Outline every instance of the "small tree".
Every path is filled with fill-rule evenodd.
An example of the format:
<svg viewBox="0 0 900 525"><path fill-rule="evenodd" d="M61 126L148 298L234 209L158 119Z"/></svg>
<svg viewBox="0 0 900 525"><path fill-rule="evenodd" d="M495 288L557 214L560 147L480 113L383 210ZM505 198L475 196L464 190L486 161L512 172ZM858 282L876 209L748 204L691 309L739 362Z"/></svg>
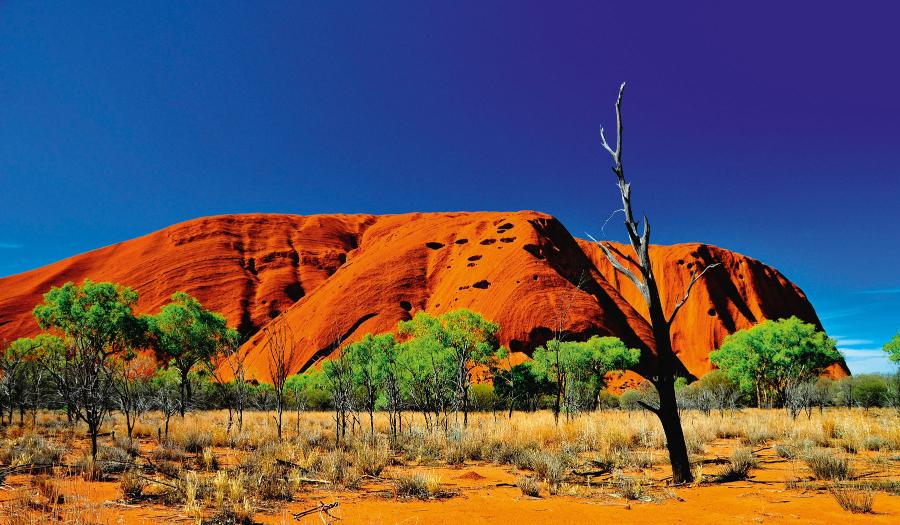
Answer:
<svg viewBox="0 0 900 525"><path fill-rule="evenodd" d="M151 398L151 406L162 413L164 420L164 435L168 438L169 426L171 417L178 413L181 407L180 394L180 384L178 376L178 371L174 369L168 369L164 370L158 370L150 382Z"/></svg>
<svg viewBox="0 0 900 525"><path fill-rule="evenodd" d="M348 415L353 409L353 381L351 364L343 347L343 336L335 325L332 329L332 358L321 362L321 373L328 390L332 396L332 401L335 414L335 441L338 446L346 436Z"/></svg>
<svg viewBox="0 0 900 525"><path fill-rule="evenodd" d="M471 373L475 366L487 366L495 359L498 348L496 336L500 326L486 320L479 314L467 309L458 309L436 317L421 311L416 313L412 320L399 323L399 332L403 335L421 339L429 338L436 344L450 350L453 358L454 370L453 380L454 406L463 412L463 426L467 425L469 406L469 391L471 383Z"/></svg>
<svg viewBox="0 0 900 525"><path fill-rule="evenodd" d="M134 428L140 416L151 407L151 389L150 384L156 372L156 364L154 359L148 355L132 353L112 360L111 367L114 376L113 385L116 405L125 417L127 435L130 442L132 440Z"/></svg>
<svg viewBox="0 0 900 525"><path fill-rule="evenodd" d="M24 412L25 392L28 387L28 369L30 362L38 353L42 345L39 338L20 338L14 341L0 351L0 427L3 423L4 403L8 411L8 422L12 425L14 410L17 405L20 409L20 413Z"/></svg>
<svg viewBox="0 0 900 525"><path fill-rule="evenodd" d="M282 441L282 422L285 399L285 386L295 360L296 352L296 347L292 330L282 313L265 326L264 330L268 359L269 373L273 386L277 416L276 421L278 441Z"/></svg>
<svg viewBox="0 0 900 525"><path fill-rule="evenodd" d="M201 303L186 293L180 291L173 294L170 303L162 307L158 315L146 317L152 343L158 354L167 362L171 363L180 373L180 416L184 416L187 405L191 397L190 373L195 366L209 362L224 348L229 346L239 339L237 332L228 327L224 317L203 307Z"/></svg>
<svg viewBox="0 0 900 525"><path fill-rule="evenodd" d="M533 373L531 369L532 361L513 364L510 352L505 348L501 348L492 373L494 387L496 395L506 406L508 417L512 417L513 410L517 407L523 410L533 411L537 409L537 405L541 395L551 392L551 386L544 376Z"/></svg>
<svg viewBox="0 0 900 525"><path fill-rule="evenodd" d="M40 328L57 331L66 337L66 345L59 344L58 339L43 347L40 361L48 372L75 416L86 424L91 438L91 454L96 459L99 429L109 409L114 386L114 378L109 366L111 357L130 352L135 342L140 341L144 333L144 327L132 313L139 295L129 288L111 283L95 283L87 280L80 286L70 282L58 288L54 287L44 295L44 302L33 309Z"/></svg>
<svg viewBox="0 0 900 525"><path fill-rule="evenodd" d="M875 374L866 374L853 377L856 404L866 410L877 407L881 407L886 405L889 397L889 389L887 377Z"/></svg>
<svg viewBox="0 0 900 525"><path fill-rule="evenodd" d="M746 390L754 393L758 406L771 406L783 403L785 399L785 392L795 384L811 381L823 372L826 367L840 361L842 357L835 347L835 342L811 324L805 323L795 317L773 321L766 321L748 329L742 330L728 336L719 349L710 353L710 361L736 381Z"/></svg>
<svg viewBox="0 0 900 525"><path fill-rule="evenodd" d="M454 386L456 382L456 362L453 350L445 346L435 337L413 337L405 341L400 345L397 357L397 365L402 372L400 376L400 388L404 396L410 400L413 408L421 412L427 429L435 429L440 426L442 414L445 431L449 429L448 412L454 400Z"/></svg>
<svg viewBox="0 0 900 525"><path fill-rule="evenodd" d="M242 432L244 411L247 405L249 394L249 386L247 382L245 364L247 353L241 351L239 339L235 338L236 332L228 334L230 338L221 348L222 361L208 360L207 365L210 376L219 387L222 396L227 405L229 414L228 425L229 434L233 424L233 411L237 413L237 424L238 432ZM230 373L230 382L227 378L226 371Z"/></svg>
<svg viewBox="0 0 900 525"><path fill-rule="evenodd" d="M896 408L900 411L900 330L889 342L884 345L883 349L888 355L890 360L897 366L893 380L893 387L890 395Z"/></svg>
<svg viewBox="0 0 900 525"><path fill-rule="evenodd" d="M625 370L637 364L640 357L640 351L636 349L628 349L622 341L615 337L604 337L594 336L585 342L581 342L552 340L547 344L555 350L549 351L542 346L534 351L531 369L536 376L547 381L553 385L557 393L562 392L567 416L585 406L595 408L598 402L600 393L606 386L606 377L610 372Z"/></svg>
<svg viewBox="0 0 900 525"><path fill-rule="evenodd" d="M387 382L393 381L390 377L391 368L389 362L396 352L396 342L392 334L387 333L374 336L367 334L361 340L350 345L345 350L346 357L350 364L351 374L353 385L361 394L362 404L369 416L370 428L370 437L374 445L375 440L374 421L374 414L380 394L386 390Z"/></svg>

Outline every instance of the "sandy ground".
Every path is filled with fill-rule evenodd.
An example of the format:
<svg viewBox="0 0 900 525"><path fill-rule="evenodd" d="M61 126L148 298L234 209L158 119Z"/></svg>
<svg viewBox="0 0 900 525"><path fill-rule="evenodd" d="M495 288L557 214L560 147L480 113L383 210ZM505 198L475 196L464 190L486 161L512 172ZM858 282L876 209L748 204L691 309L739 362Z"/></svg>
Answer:
<svg viewBox="0 0 900 525"><path fill-rule="evenodd" d="M257 514L256 519L259 523L276 524L298 523L313 524L329 523L327 516L315 513L297 520L292 515L322 503L340 503L329 512L341 523L384 525L393 524L486 524L509 523L519 525L578 524L606 522L619 523L697 523L701 524L774 523L821 524L838 523L900 523L900 497L880 492L875 497L874 514L858 515L845 512L825 490L785 490L784 479L794 474L792 464L761 452L763 462L748 481L675 488L649 502L629 501L611 496L546 495L538 498L524 496L514 484L519 474L513 467L484 464L472 464L459 467L414 468L436 475L445 489L458 493L455 497L426 501L397 498L389 481L373 481L357 491L337 490L314 490L298 494L294 501L280 508ZM185 515L180 507L167 507L156 504L135 505L123 503L118 482L86 482L77 477L64 477L54 481L66 500L62 507L69 507L68 516L82 518L82 523L137 524L188 523L194 521ZM9 476L0 494L4 510L0 522L15 523L18 516L10 515L6 505L33 489L29 475ZM394 467L383 474L386 479L407 467Z"/></svg>

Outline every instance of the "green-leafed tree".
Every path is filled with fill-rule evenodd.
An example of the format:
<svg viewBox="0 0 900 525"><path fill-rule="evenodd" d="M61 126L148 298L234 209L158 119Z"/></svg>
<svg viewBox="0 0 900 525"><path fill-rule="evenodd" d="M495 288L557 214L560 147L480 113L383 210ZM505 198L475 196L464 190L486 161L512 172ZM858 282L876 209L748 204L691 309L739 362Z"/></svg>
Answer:
<svg viewBox="0 0 900 525"><path fill-rule="evenodd" d="M145 317L149 330L151 343L161 359L177 369L180 375L180 403L179 412L183 418L191 394L189 375L194 366L211 361L226 345L236 345L239 338L237 331L228 327L224 317L203 307L200 302L186 293L180 291L173 294L170 303L162 307L158 314Z"/></svg>
<svg viewBox="0 0 900 525"><path fill-rule="evenodd" d="M754 394L759 407L783 403L785 390L795 383L807 382L819 375L830 365L839 362L842 358L834 340L811 324L806 323L795 317L775 321L769 320L727 336L719 349L710 353L710 361L740 384L742 388Z"/></svg>
<svg viewBox="0 0 900 525"><path fill-rule="evenodd" d="M884 351L888 353L889 359L898 366L892 382L891 395L893 404L900 410L900 331L883 347Z"/></svg>
<svg viewBox="0 0 900 525"><path fill-rule="evenodd" d="M898 332L891 340L884 345L883 350L887 353L890 360L896 364L900 365L900 332Z"/></svg>
<svg viewBox="0 0 900 525"><path fill-rule="evenodd" d="M531 411L536 410L541 396L552 392L553 390L545 377L539 377L531 371L531 361L514 364L507 349L501 348L499 354L499 358L495 363L492 373L495 392L500 401L506 406L509 418L515 408Z"/></svg>
<svg viewBox="0 0 900 525"><path fill-rule="evenodd" d="M487 320L479 314L467 309L458 309L436 317L424 312L417 312L411 320L399 323L398 331L401 335L415 339L430 339L437 345L450 350L454 365L453 376L454 407L463 412L463 424L467 426L469 406L469 394L472 370L477 366L488 367L497 357L498 346L496 337L500 326Z"/></svg>
<svg viewBox="0 0 900 525"><path fill-rule="evenodd" d="M60 287L54 287L44 295L44 301L34 309L34 314L41 328L55 332L65 338L65 345L48 341L42 349L40 361L48 372L74 416L86 424L91 438L92 456L96 457L99 429L110 407L115 379L110 367L112 357L129 353L137 345L141 344L146 331L145 325L132 313L139 294L130 288L107 282L94 283L86 279L81 286L69 282Z"/></svg>
<svg viewBox="0 0 900 525"><path fill-rule="evenodd" d="M24 413L25 394L27 378L27 369L29 365L29 360L35 356L40 346L36 339L26 338L19 338L0 350L0 427L4 422L4 415L8 409L8 423L12 424L14 411L17 405L20 409L20 413Z"/></svg>
<svg viewBox="0 0 900 525"><path fill-rule="evenodd" d="M636 349L629 349L619 338L594 336L584 342L550 340L545 347L540 347L533 352L532 371L537 377L549 382L556 392L557 402L553 407L557 418L561 403L565 408L567 417L584 405L592 408L596 406L600 393L606 385L606 375L611 372L625 370L637 364L640 357L640 351Z"/></svg>
<svg viewBox="0 0 900 525"><path fill-rule="evenodd" d="M448 427L448 412L454 400L455 368L455 358L453 350L445 346L433 337L414 337L400 344L397 359L398 369L402 372L400 376L400 388L403 396L410 401L412 409L422 412L427 428L438 428L443 414L445 431Z"/></svg>
<svg viewBox="0 0 900 525"><path fill-rule="evenodd" d="M361 340L349 345L344 351L350 364L351 374L354 389L359 392L363 407L369 415L370 429L370 436L374 444L375 437L374 426L374 414L379 397L385 392L386 384L390 370L390 361L394 360L397 343L392 334L387 333L374 336L367 333Z"/></svg>
<svg viewBox="0 0 900 525"><path fill-rule="evenodd" d="M8 422L12 424L14 408L19 408L20 423L23 419L26 408L31 408L33 420L44 390L44 385L47 373L38 360L45 348L52 348L62 345L62 341L57 337L46 334L40 334L33 338L19 338L0 350L0 427L3 423L4 405L8 412Z"/></svg>

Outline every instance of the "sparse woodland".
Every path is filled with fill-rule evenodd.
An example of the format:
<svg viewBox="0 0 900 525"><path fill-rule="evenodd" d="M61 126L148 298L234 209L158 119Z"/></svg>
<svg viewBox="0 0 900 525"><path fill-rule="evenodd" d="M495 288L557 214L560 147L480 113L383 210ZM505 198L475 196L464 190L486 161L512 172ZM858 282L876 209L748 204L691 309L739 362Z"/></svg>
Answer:
<svg viewBox="0 0 900 525"><path fill-rule="evenodd" d="M667 473L666 433L646 408L660 405L652 383L613 394L606 382L639 362L639 352L608 336L580 342L554 339L535 351L533 360L514 364L495 338L499 327L474 312L459 310L436 316L420 312L393 333L369 335L354 343L337 345L335 356L300 374L288 373L295 343L286 329L277 325L270 329L272 351L285 357L271 366L275 385L250 381L244 376L234 333L214 314L188 296L177 294L161 316L133 316L134 291L113 284L84 282L52 289L35 311L47 333L7 344L2 357L2 442L0 464L4 515L13 523L42 523L48 516L76 523L100 522L131 508L149 509L161 516L181 516L206 523L254 523L266 515L330 521L346 515L339 505L351 493L381 501L451 501L470 490L507 490L526 498L574 497L625 505L679 500L681 492L752 481L793 493L817 493L851 512L869 513L878 493L894 499L900 491L900 411L898 376L869 375L830 380L820 374L839 357L830 338L794 318L764 323L729 337L710 359L721 368L694 381L679 377L675 387L693 482L679 485ZM92 486L111 488L124 507L118 510L78 495ZM467 490L455 477L490 467L497 478ZM223 366L233 373L224 380Z"/></svg>

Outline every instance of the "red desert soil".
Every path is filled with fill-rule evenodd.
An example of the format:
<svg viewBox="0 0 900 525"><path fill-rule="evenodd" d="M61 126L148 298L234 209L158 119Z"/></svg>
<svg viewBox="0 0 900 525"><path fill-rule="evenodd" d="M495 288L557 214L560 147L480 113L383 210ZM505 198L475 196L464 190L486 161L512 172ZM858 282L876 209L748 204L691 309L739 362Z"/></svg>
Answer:
<svg viewBox="0 0 900 525"><path fill-rule="evenodd" d="M642 306L634 286L615 275L594 245L574 238L558 220L544 213L523 212L431 213L396 215L227 215L187 221L139 238L78 255L38 269L0 279L0 340L33 335L39 330L30 312L51 286L87 278L129 285L141 293L140 312L155 312L177 289L190 293L252 338L244 346L252 374L265 379L268 368L259 328L280 312L286 311L299 349L291 371L300 370L329 352L336 335L351 341L367 333L390 330L417 310L439 313L462 307L470 308L501 324L500 340L513 350L527 353L550 338L559 304L571 297L572 305L565 329L573 337L616 335L630 345L653 347ZM772 267L730 251L703 244L656 246L650 254L664 278L659 286L668 305L676 303L693 270L711 260L724 262L699 282L675 324L675 345L686 368L697 376L709 371L708 354L727 334L762 320L794 315L818 325L820 321L802 291ZM847 371L842 363L832 371L841 377Z"/></svg>

